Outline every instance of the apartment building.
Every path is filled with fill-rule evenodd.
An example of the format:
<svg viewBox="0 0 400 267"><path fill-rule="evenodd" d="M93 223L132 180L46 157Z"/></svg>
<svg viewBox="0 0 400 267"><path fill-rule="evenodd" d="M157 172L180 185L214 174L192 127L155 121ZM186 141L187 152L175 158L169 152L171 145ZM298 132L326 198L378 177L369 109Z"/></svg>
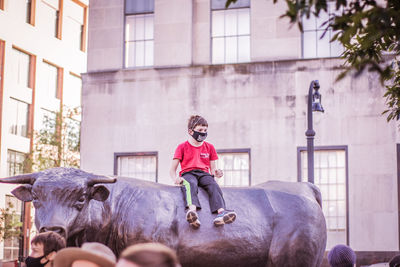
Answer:
<svg viewBox="0 0 400 267"><path fill-rule="evenodd" d="M324 114L314 114L315 146L315 182L322 192L324 213L327 221L328 238L327 251L337 243L349 244L365 264L386 260L399 250L399 140L398 128L395 122L388 123L381 113L385 108L384 89L375 75L367 72L357 78L349 76L338 82L335 81L343 63L339 56L343 49L338 43L330 43L331 30L321 39L323 29L321 25L331 13L337 12L332 4L327 12L319 18L304 19L303 31L281 16L287 8L283 0L274 5L272 0L239 0L226 10L224 0L98 0L91 3L88 33L88 71L83 76L81 166L84 170L102 174L127 176L170 184L169 169L174 151L177 145L187 139L187 120L191 114L202 114L209 122L209 141L214 144L219 155L219 167L226 171L220 186L251 186L271 180L293 181L307 181L307 157L305 132L307 128L307 96L311 80L319 80Z"/></svg>
<svg viewBox="0 0 400 267"><path fill-rule="evenodd" d="M24 160L33 147L33 132L41 129L45 118L54 118L62 106L72 108L81 106L81 73L86 72L86 64L88 0L0 0L0 151L0 177L12 176L22 173ZM29 247L29 235L32 234L30 204L24 205L9 192L16 186L2 184L0 188L0 208L8 207L10 202L17 214L21 214L24 221L24 242L20 242L16 237L0 243L0 257L3 261L12 261L22 256L27 255ZM77 116L74 122L79 127L81 117Z"/></svg>

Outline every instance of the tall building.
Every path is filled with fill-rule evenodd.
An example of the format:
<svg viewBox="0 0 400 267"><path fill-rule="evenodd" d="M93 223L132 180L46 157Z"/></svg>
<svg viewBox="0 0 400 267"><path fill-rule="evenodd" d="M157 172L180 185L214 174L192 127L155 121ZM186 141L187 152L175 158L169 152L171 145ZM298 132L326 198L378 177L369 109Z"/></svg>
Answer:
<svg viewBox="0 0 400 267"><path fill-rule="evenodd" d="M33 133L40 130L46 118L54 118L62 106L70 108L81 106L81 73L86 72L86 63L88 0L0 0L0 148L0 177L14 176L23 172L23 164L27 155L33 148ZM21 207L21 202L11 195L10 190L16 186L2 184L0 188L0 208L9 207L9 203L13 204L13 208L18 214L25 213L24 244L15 238L0 243L0 258L4 261L11 261L17 259L19 255L27 255L28 245L31 217L29 204ZM80 118L76 116L76 124L80 124Z"/></svg>
<svg viewBox="0 0 400 267"><path fill-rule="evenodd" d="M202 114L209 122L209 139L215 146L219 155L219 167L225 171L225 176L220 182L222 186L251 186L271 180L294 181L307 181L306 141L308 88L312 80L319 80L325 114L314 114L315 144L315 183L321 190L328 235L327 251L339 243L348 244L355 250L360 261L364 264L388 260L399 248L399 184L400 140L396 123L387 121L381 114L385 109L384 89L375 74L367 72L357 78L350 76L335 82L343 63L339 56L343 49L338 43L330 43L331 30L322 38L322 24L331 13L338 12L332 6L319 18L304 19L303 31L281 16L287 10L284 1L251 0L239 0L226 10L224 0L116 0L91 2L88 35L88 72L83 75L81 168L97 173L130 176L165 183L171 183L168 172L176 145L187 139L187 120L191 114Z"/></svg>

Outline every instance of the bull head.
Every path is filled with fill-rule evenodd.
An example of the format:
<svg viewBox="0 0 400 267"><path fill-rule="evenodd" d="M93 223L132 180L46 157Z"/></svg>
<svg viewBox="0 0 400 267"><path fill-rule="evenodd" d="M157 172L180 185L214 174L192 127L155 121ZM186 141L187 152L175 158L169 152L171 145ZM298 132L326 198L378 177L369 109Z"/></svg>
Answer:
<svg viewBox="0 0 400 267"><path fill-rule="evenodd" d="M87 217L87 211L83 211L89 206L89 201L93 199L98 201L103 202L109 197L110 192L103 184L116 182L116 179L105 176L99 176L75 169L69 168L53 168L41 172L26 174L0 179L0 183L19 184L24 184L12 190L12 194L21 200L27 202L32 201L36 210L35 223L40 232L53 231L60 233L67 239L71 235L83 230L77 225L84 225L85 219L85 214Z"/></svg>

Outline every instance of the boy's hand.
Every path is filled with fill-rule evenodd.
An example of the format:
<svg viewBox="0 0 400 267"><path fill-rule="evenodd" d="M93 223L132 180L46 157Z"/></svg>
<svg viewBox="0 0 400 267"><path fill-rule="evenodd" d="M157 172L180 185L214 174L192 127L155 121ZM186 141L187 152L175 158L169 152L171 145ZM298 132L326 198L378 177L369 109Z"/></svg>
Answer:
<svg viewBox="0 0 400 267"><path fill-rule="evenodd" d="M176 176L175 183L177 185L181 185L183 181L183 178L179 176L177 178Z"/></svg>
<svg viewBox="0 0 400 267"><path fill-rule="evenodd" d="M223 171L220 169L216 169L215 172L215 177L220 178L223 176Z"/></svg>

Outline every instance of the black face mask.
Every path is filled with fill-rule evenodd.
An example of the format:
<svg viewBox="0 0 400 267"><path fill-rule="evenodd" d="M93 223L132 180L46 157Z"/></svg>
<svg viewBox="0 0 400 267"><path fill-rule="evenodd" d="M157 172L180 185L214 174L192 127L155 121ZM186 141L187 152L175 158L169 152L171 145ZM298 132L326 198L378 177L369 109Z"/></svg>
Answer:
<svg viewBox="0 0 400 267"><path fill-rule="evenodd" d="M40 261L46 256L36 257L37 258L29 256L25 259L25 262L27 266L28 267L44 267L49 261L46 262L42 264Z"/></svg>
<svg viewBox="0 0 400 267"><path fill-rule="evenodd" d="M207 137L207 133L205 132L206 133L198 132L193 130L193 132L192 136L195 140L199 142L203 142L206 138Z"/></svg>

